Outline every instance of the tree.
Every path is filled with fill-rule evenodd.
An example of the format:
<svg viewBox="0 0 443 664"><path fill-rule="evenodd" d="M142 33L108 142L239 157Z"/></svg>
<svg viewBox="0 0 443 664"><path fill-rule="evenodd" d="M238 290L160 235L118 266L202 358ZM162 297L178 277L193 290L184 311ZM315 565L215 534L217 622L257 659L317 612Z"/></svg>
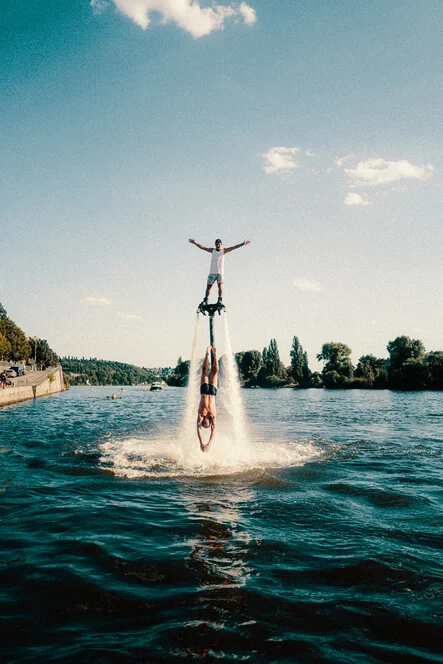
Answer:
<svg viewBox="0 0 443 664"><path fill-rule="evenodd" d="M6 361L10 359L11 351L11 346L7 338L4 334L0 333L0 360L6 360Z"/></svg>
<svg viewBox="0 0 443 664"><path fill-rule="evenodd" d="M404 362L410 359L419 361L423 361L425 354L425 347L421 341L412 339L406 336L400 336L386 345L390 356L390 366L393 371L399 369Z"/></svg>
<svg viewBox="0 0 443 664"><path fill-rule="evenodd" d="M302 381L302 385L306 387L310 385L312 376L312 373L309 367L308 363L308 359L307 352L303 352L303 360Z"/></svg>
<svg viewBox="0 0 443 664"><path fill-rule="evenodd" d="M332 387L340 387L349 382L353 375L353 366L350 357L352 351L346 344L338 342L328 342L323 345L321 353L317 355L317 360L326 362L325 363L322 373L325 386ZM326 376L330 373L332 375Z"/></svg>
<svg viewBox="0 0 443 664"><path fill-rule="evenodd" d="M291 361L291 374L293 379L296 383L301 384L303 380L304 359L303 354L303 349L301 345L297 336L294 336L290 353Z"/></svg>
<svg viewBox="0 0 443 664"><path fill-rule="evenodd" d="M412 339L406 336L400 336L387 344L387 349L390 355L389 380L390 386L396 389L417 390L425 388L426 382L426 367L424 366L425 348L421 341Z"/></svg>
<svg viewBox="0 0 443 664"><path fill-rule="evenodd" d="M432 351L426 356L425 363L427 370L427 386L431 389L443 390L443 351Z"/></svg>
<svg viewBox="0 0 443 664"><path fill-rule="evenodd" d="M377 358L373 355L370 354L360 357L354 372L354 377L357 378L362 379L360 385L364 387L385 387L387 382L387 373L385 369L385 360Z"/></svg>
<svg viewBox="0 0 443 664"><path fill-rule="evenodd" d="M186 377L189 375L190 361L183 361L181 357L179 357L177 363L177 365L175 369L175 373L179 375L179 376Z"/></svg>
<svg viewBox="0 0 443 664"><path fill-rule="evenodd" d="M303 351L303 348L299 341L298 337L294 336L290 353L291 359L291 364L289 372L295 382L302 386L306 387L310 384L312 373L309 368L307 353Z"/></svg>
<svg viewBox="0 0 443 664"><path fill-rule="evenodd" d="M285 368L280 359L277 343L275 339L271 339L269 346L264 348L262 356L262 365L258 374L258 381L261 386L266 387L277 387L283 385L287 379L287 373Z"/></svg>
<svg viewBox="0 0 443 664"><path fill-rule="evenodd" d="M46 339L31 339L34 346L32 350L37 365L40 369L44 369L55 366L59 365L59 359L57 355L50 347Z"/></svg>
<svg viewBox="0 0 443 664"><path fill-rule="evenodd" d="M258 374L262 365L262 354L256 350L250 350L242 354L239 366L241 377L245 386L249 387L257 385Z"/></svg>
<svg viewBox="0 0 443 664"><path fill-rule="evenodd" d="M0 303L0 333L6 338L10 345L9 355L9 359L13 361L22 361L27 360L31 353L31 349L24 333L8 316L6 311Z"/></svg>

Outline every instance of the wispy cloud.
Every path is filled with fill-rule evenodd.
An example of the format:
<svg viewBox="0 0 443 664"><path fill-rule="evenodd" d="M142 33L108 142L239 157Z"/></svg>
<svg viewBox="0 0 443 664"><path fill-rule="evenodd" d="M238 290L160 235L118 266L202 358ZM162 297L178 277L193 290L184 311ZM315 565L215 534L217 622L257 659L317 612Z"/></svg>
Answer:
<svg viewBox="0 0 443 664"><path fill-rule="evenodd" d="M345 205L350 206L368 206L370 203L359 194L357 193L348 193L345 199L344 200Z"/></svg>
<svg viewBox="0 0 443 664"><path fill-rule="evenodd" d="M430 164L423 166L416 166L405 160L393 161L389 161L382 158L373 158L359 162L355 168L344 169L353 186L372 186L387 185L404 180L428 180L433 177L434 166Z"/></svg>
<svg viewBox="0 0 443 664"><path fill-rule="evenodd" d="M299 290L303 291L320 292L323 290L321 283L315 280L311 280L304 278L298 278L293 281L293 285Z"/></svg>
<svg viewBox="0 0 443 664"><path fill-rule="evenodd" d="M135 314L131 314L122 312L120 311L116 311L117 315L121 318L127 320L142 320L143 316Z"/></svg>
<svg viewBox="0 0 443 664"><path fill-rule="evenodd" d="M350 154L343 157L335 159L335 164L339 167L341 167L343 164L354 156L353 154Z"/></svg>
<svg viewBox="0 0 443 664"><path fill-rule="evenodd" d="M112 304L111 300L105 297L101 296L89 296L81 299L80 302L86 304L90 306L108 306Z"/></svg>
<svg viewBox="0 0 443 664"><path fill-rule="evenodd" d="M267 174L276 174L300 167L300 164L295 160L294 156L300 152L301 148L291 147L271 147L267 153L261 155L264 159L264 169Z"/></svg>
<svg viewBox="0 0 443 664"><path fill-rule="evenodd" d="M242 2L239 8L239 12L243 17L245 24L249 25L253 25L257 20L256 13L254 9L248 5L246 3Z"/></svg>
<svg viewBox="0 0 443 664"><path fill-rule="evenodd" d="M147 29L151 22L152 13L156 12L160 15L163 23L173 22L179 27L189 33L195 38L203 37L216 30L223 30L226 19L233 18L241 18L246 25L253 25L257 20L255 10L243 1L239 6L235 4L227 5L214 5L210 7L201 7L199 0L112 0L118 10L133 21L143 29ZM103 10L104 0L90 0L91 5L96 13Z"/></svg>

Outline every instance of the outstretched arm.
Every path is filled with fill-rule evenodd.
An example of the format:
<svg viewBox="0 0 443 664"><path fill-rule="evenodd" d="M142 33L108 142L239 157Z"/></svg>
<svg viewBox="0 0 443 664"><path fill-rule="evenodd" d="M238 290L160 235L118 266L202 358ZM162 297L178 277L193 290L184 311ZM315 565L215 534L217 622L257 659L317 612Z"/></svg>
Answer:
<svg viewBox="0 0 443 664"><path fill-rule="evenodd" d="M202 418L199 416L198 415L197 422L197 433L201 449L203 450L204 446L204 445L201 434L201 424Z"/></svg>
<svg viewBox="0 0 443 664"><path fill-rule="evenodd" d="M235 245L224 250L225 254L234 250L242 247L250 243L250 240L244 240L242 243Z"/></svg>
<svg viewBox="0 0 443 664"><path fill-rule="evenodd" d="M216 427L216 423L215 419L213 419L211 427L211 432L210 437L206 446L205 447L207 451L213 439L215 432Z"/></svg>
<svg viewBox="0 0 443 664"><path fill-rule="evenodd" d="M199 248L205 251L212 253L212 249L204 246L198 243L193 239L189 239L189 242Z"/></svg>

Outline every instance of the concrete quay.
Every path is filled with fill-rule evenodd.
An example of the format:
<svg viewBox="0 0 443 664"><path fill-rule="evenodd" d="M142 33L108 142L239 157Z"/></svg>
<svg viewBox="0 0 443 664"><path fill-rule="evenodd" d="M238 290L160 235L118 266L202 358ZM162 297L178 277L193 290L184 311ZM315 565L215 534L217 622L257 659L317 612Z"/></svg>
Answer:
<svg viewBox="0 0 443 664"><path fill-rule="evenodd" d="M0 385L0 407L6 405L16 403L27 400L58 393L64 390L64 384L62 366L57 366L41 371L29 371L25 376L12 378L13 386L5 387L3 390Z"/></svg>

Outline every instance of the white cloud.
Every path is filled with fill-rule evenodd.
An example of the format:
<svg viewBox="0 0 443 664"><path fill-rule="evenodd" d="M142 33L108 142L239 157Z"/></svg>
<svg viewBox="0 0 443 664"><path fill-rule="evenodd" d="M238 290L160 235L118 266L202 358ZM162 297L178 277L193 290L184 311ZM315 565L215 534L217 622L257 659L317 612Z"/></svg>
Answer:
<svg viewBox="0 0 443 664"><path fill-rule="evenodd" d="M224 22L227 18L242 16L244 24L250 25L256 22L256 15L255 10L244 2L238 7L234 5L215 5L211 7L201 7L198 0L112 0L120 12L128 17L145 30L150 24L152 12L157 12L161 15L163 23L172 22L196 38L210 34L213 30L223 30ZM91 0L91 5L93 6L100 0Z"/></svg>
<svg viewBox="0 0 443 664"><path fill-rule="evenodd" d="M311 157L315 156L313 152L310 150L306 150L305 152L306 156Z"/></svg>
<svg viewBox="0 0 443 664"><path fill-rule="evenodd" d="M435 168L430 164L423 166L415 166L406 160L392 161L388 161L382 158L372 158L365 161L359 162L355 168L351 169L344 169L350 180L353 186L374 186L385 185L404 180L410 179L427 180L431 178Z"/></svg>
<svg viewBox="0 0 443 664"><path fill-rule="evenodd" d="M111 300L105 297L101 296L87 296L89 297L82 298L79 302L92 306L108 306L112 304Z"/></svg>
<svg viewBox="0 0 443 664"><path fill-rule="evenodd" d="M300 148L288 147L271 147L266 154L260 155L264 157L265 163L264 168L265 172L271 174L278 173L301 167L294 159L294 155L300 152Z"/></svg>
<svg viewBox="0 0 443 664"><path fill-rule="evenodd" d="M250 25L256 23L257 19L255 10L244 2L242 2L239 8L239 12L243 17L245 24Z"/></svg>
<svg viewBox="0 0 443 664"><path fill-rule="evenodd" d="M366 206L370 204L369 201L365 200L360 194L356 193L348 193L344 201L345 205L350 206Z"/></svg>
<svg viewBox="0 0 443 664"><path fill-rule="evenodd" d="M293 284L298 290L305 291L320 292L323 290L322 286L319 281L313 280L309 280L305 278L298 278L294 280Z"/></svg>
<svg viewBox="0 0 443 664"><path fill-rule="evenodd" d="M126 320L142 320L143 316L135 314L130 314L119 311L116 312L119 317Z"/></svg>
<svg viewBox="0 0 443 664"><path fill-rule="evenodd" d="M341 167L342 166L344 162L348 160L354 156L353 154L350 154L343 157L339 158L335 160L335 164L339 167Z"/></svg>

